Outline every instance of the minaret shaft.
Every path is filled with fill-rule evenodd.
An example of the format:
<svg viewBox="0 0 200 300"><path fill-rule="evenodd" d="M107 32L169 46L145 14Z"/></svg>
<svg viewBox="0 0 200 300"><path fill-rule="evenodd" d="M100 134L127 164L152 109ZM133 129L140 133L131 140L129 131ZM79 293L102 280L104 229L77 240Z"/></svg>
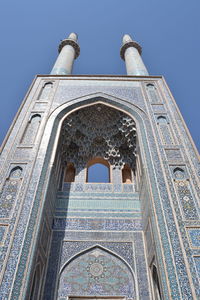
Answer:
<svg viewBox="0 0 200 300"><path fill-rule="evenodd" d="M141 50L142 50L140 46L137 42L133 41L129 35L124 35L123 40L123 45L120 52L121 58L125 60L127 75L146 76L148 76L149 75L147 70L145 66L141 57Z"/></svg>
<svg viewBox="0 0 200 300"><path fill-rule="evenodd" d="M77 58L80 52L80 50L79 46L77 42L77 36L75 33L71 33L68 38L62 41L61 42L59 46L59 52L60 52L57 59L51 72L51 74L56 75L70 75L72 72L74 60Z"/></svg>

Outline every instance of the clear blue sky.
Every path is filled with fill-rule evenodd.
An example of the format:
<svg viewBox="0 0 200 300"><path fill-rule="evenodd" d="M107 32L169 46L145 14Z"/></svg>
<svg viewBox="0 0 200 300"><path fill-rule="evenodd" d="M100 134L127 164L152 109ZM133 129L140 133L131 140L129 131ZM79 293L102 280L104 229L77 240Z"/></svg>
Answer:
<svg viewBox="0 0 200 300"><path fill-rule="evenodd" d="M0 23L1 51L1 80L0 141L2 141L19 106L35 74L48 74L52 67L57 56L57 48L59 41L73 31L78 33L81 50L81 56L75 61L74 74L125 74L125 66L119 55L122 35L128 33L143 46L143 59L151 75L163 75L167 81L197 146L200 150L199 131L200 97L199 85L200 79L199 71L200 67L200 0L194 0L187 1L181 0L62 0L56 1L48 0L21 0L15 1L1 0Z"/></svg>

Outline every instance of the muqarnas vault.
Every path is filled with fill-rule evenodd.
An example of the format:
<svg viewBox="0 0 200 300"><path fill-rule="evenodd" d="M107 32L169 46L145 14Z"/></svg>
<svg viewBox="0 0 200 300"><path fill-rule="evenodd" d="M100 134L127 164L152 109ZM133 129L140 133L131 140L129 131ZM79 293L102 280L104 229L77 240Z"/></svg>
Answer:
<svg viewBox="0 0 200 300"><path fill-rule="evenodd" d="M59 45L59 55L50 75L39 75L35 78L3 144L1 155L0 235L1 257L1 276L0 299L56 300L115 299L139 300L162 299L199 299L200 251L200 228L198 198L199 194L198 155L181 115L163 77L159 76L150 76L141 58L141 46L128 35L123 36L123 43L120 53L126 64L127 76L115 76L71 75L74 59L78 57L80 51L76 34L73 33ZM92 182L92 174L99 173L99 167L107 174L101 182Z"/></svg>

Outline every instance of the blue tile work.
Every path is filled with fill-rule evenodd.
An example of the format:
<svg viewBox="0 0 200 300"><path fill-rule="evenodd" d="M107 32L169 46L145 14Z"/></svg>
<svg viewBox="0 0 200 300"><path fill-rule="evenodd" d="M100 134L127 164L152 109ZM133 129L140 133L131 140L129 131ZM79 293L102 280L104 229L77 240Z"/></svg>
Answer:
<svg viewBox="0 0 200 300"><path fill-rule="evenodd" d="M158 179L154 183L154 176L150 176L151 172L149 175L151 179L152 190L157 213L157 218L159 223L160 235L162 242L165 258L166 263L168 267L168 277L170 282L172 297L175 298L180 298L180 291L178 285L178 281L182 276L182 281L180 284L182 289L187 295L188 299L190 299L191 295L190 285L187 276L187 272L185 268L184 260L175 225L174 218L171 208L171 203L170 203L165 181L163 177L163 171L162 173L161 163L158 158L159 156L156 150L156 145L152 137L151 132L147 126L148 130L148 140L150 143L150 148L155 150L152 153L152 158L147 159L147 165L149 165L149 170L151 165L150 161L153 160L155 165L156 178ZM157 234L154 229L156 228L155 220L152 218L153 225L152 226L154 231L156 247L159 262L160 262L159 266L161 273L162 280L165 276L162 269L162 256L159 252L159 237L156 237ZM177 260L177 265L182 264L184 271L180 268L174 269L174 264L172 259L172 255L176 262ZM164 284L163 289L164 289L163 294L167 297L168 293ZM170 246L169 242L173 243L173 255L170 251ZM157 195L156 186L160 191L160 197ZM171 236L169 241L168 233ZM152 119L153 121L153 113L151 113ZM163 148L161 146L160 151L162 151ZM178 272L178 278L176 272ZM164 216L163 213L163 208L164 210ZM175 239L174 236L178 238ZM158 135L158 131L156 134Z"/></svg>
<svg viewBox="0 0 200 300"><path fill-rule="evenodd" d="M66 241L62 243L63 237L63 233L59 232L54 232L53 243L54 247L55 247L53 252L51 252L50 262L47 277L44 299L52 299L53 295L53 291L52 286L55 287L56 269L59 269L64 266L67 262L76 257L83 254L91 249L91 251L97 249L97 247L104 250L109 251L113 255L118 257L118 259L123 259L123 261L127 263L130 269L135 270L134 261L134 254L133 246L132 242L106 242L98 241L100 242L90 241ZM61 251L60 263L58 256L58 250L61 246L62 250ZM130 281L130 283L133 282L133 277ZM78 291L79 295L81 295L80 291ZM104 240L106 237L104 235ZM140 252L141 254L142 248Z"/></svg>
<svg viewBox="0 0 200 300"><path fill-rule="evenodd" d="M41 120L41 114L31 114L30 119L27 124L26 128L22 136L21 143L23 144L30 145L34 143L35 141L36 136L38 132Z"/></svg>
<svg viewBox="0 0 200 300"><path fill-rule="evenodd" d="M58 299L67 295L82 296L117 296L117 295L126 297L134 299L136 295L135 286L135 281L131 271L128 267L121 259L102 249L98 247L92 248L92 250L80 255L65 266L61 273L59 282L58 291Z"/></svg>
<svg viewBox="0 0 200 300"><path fill-rule="evenodd" d="M113 211L119 210L123 211L128 210L140 211L140 204L139 197L138 193L122 193L116 192L118 193L98 192L94 191L89 193L85 192L80 192L75 192L65 193L59 192L56 203L56 211L69 211L72 209L76 209L78 208L82 210L86 210L91 211L96 209L101 210L103 209L108 212ZM93 184L98 185L99 184Z"/></svg>
<svg viewBox="0 0 200 300"><path fill-rule="evenodd" d="M174 182L167 163L162 143L159 139L158 132L154 123L151 128L151 123L142 111L130 105L131 102L136 104L145 109L151 120L154 112L150 112L150 106L146 109L144 103L140 105L143 101L142 94L135 98L131 88L127 91L122 86L120 91L112 87L113 93L108 89L107 93L114 95L120 94L122 99L110 99L107 102L130 112L136 119L140 128L141 136L139 142L145 154L148 175L151 180L151 186L154 202L158 224L158 228L154 216L152 216L153 232L155 239L160 272L162 279L163 292L165 299L169 299L168 292L168 286L166 282L166 275L167 273L171 292L172 299L195 299L191 292L190 284L187 278L187 270L185 266L186 259L190 267L193 283L196 290L197 296L199 287L197 279L197 268L194 263L185 226L180 208L180 203L175 190ZM41 162L46 152L40 151L38 157L39 158L34 175L34 180L27 182L25 188L28 188L27 196L24 200L23 195L24 192L18 196L25 201L18 224L18 227L14 228L15 217L20 213L19 205L16 207L8 235L8 239L5 242L7 246L13 229L15 229L16 234L4 278L3 284L2 297L7 299L8 291L12 283L10 279L16 274L16 281L13 286L13 294L12 299L19 299L20 288L27 279L26 269L30 271L29 251L32 239L33 230L38 229L37 219L39 206L41 199L41 187L44 182L45 171L43 174L38 189L40 189L34 202L34 207L32 204L42 166ZM162 87L162 91L167 99L166 104L167 110L172 117L170 121L170 127L172 131L179 128L176 133L177 141L183 141L182 153L184 162L187 162L189 173L191 193L193 197L192 201L197 202L196 193L199 193L198 181L196 181L195 170L198 165L198 159L194 151L192 144L188 138L187 133L171 97L160 79L159 82ZM75 237L81 238L89 236L94 236L92 230L88 233L68 231L67 236L73 239ZM2 157L4 158L13 153L15 147L9 152L12 147L9 140L6 147L7 152L2 153ZM93 91L96 92L97 88L93 87L77 92L83 95ZM72 95L63 92L69 100L76 97L77 85ZM19 269L12 258L17 258L20 252L23 255L19 259ZM12 134L17 134L20 127L17 122ZM60 235L61 240L66 234L60 231L55 233ZM41 145L44 150L48 143L48 134L46 136L47 142ZM55 242L53 242L58 255L61 244L56 248ZM104 235L99 232L96 236L103 239ZM23 110L20 119L24 118L26 110ZM59 104L59 97L55 103L53 109ZM153 130L158 141L154 143ZM191 227L195 224L196 220L191 219ZM115 231L121 238L126 235ZM103 233L109 234L111 239L112 235L108 230ZM29 102L24 106L28 111ZM54 131L51 138L55 140L55 133ZM47 154L46 165L48 164L49 154ZM142 127L145 122L147 131ZM57 263L58 258L54 257L54 262ZM163 169L165 168L165 176L163 176ZM63 97L62 103L67 100ZM191 160L187 157L189 152ZM177 231L176 224L178 224L179 228ZM161 250L161 243L162 243L163 254ZM85 103L91 103L85 99ZM122 100L130 100L129 103ZM49 125L49 133L52 127ZM30 214L32 207L33 207L32 215ZM49 148L51 153L51 142ZM28 232L25 238L25 231ZM183 257L183 252L187 254ZM198 262L198 257L194 259ZM139 257L137 263L139 266ZM141 115L143 120L138 116ZM182 244L185 248L183 251ZM65 114L67 110L62 112ZM187 148L187 152L183 148Z"/></svg>
<svg viewBox="0 0 200 300"><path fill-rule="evenodd" d="M170 130L168 124L160 124L159 127L159 131L163 141L163 144L169 145L174 143Z"/></svg>
<svg viewBox="0 0 200 300"><path fill-rule="evenodd" d="M2 192L0 196L0 204L1 208L0 213L0 218L6 218L10 217L12 210L14 204L17 196L17 192L20 186L21 182L20 180L7 180L3 188Z"/></svg>
<svg viewBox="0 0 200 300"><path fill-rule="evenodd" d="M123 191L126 193L133 193L134 191L134 186L131 184L124 184L123 187Z"/></svg>
<svg viewBox="0 0 200 300"><path fill-rule="evenodd" d="M105 231L110 230L115 231L122 230L126 231L131 230L142 230L141 220L140 219L136 220L128 219L119 219L115 220L111 219L78 219L74 218L70 219L60 218L54 218L53 227L54 230L90 230L94 231L105 230Z"/></svg>
<svg viewBox="0 0 200 300"><path fill-rule="evenodd" d="M35 204L37 208L38 203L35 198ZM33 215L34 215L36 211L35 210L31 212L33 212L32 216ZM33 226L33 222L32 224L29 225L31 225L30 228L34 227ZM24 252L23 256L24 255L23 257L25 258L26 256ZM17 295L16 291L15 294L12 294L16 296ZM21 274L22 273L22 269L20 269ZM30 233L29 231L29 235L30 237ZM26 250L25 248L24 250ZM57 251L57 253L58 253L58 252ZM23 268L23 265L22 266Z"/></svg>
<svg viewBox="0 0 200 300"><path fill-rule="evenodd" d="M191 294L190 285L187 279L187 271L186 271L183 257L181 249L181 244L177 243L178 239L178 234L174 232L176 231L176 227L173 220L168 219L169 212L172 216L172 212L170 212L170 204L167 197L163 197L163 202L165 209L165 217L167 218L168 228L171 237L171 241L173 250L173 255L176 261L177 257L176 271L179 275L178 276L179 283L181 281L181 277L186 283L181 282L181 288L183 292L183 295L187 295L188 299L193 299ZM192 276L194 287L195 285L197 295L200 294L197 275L194 266L192 259L190 247L188 243L187 237L178 203L174 189L172 187L172 178L168 172L167 166L165 166L165 171L167 175L167 178L170 190L170 194L173 200L173 204L175 208L176 214L176 218L178 219L178 223L181 231L182 238L184 241L184 246L187 253L187 258L189 262L191 273L192 271ZM177 113L176 107L174 107L174 103L171 103L170 109L174 108L173 112L176 116L175 118L173 115L173 121L179 119L179 115ZM198 185L196 182L196 178L192 175L190 175L194 185L197 191L199 190ZM156 169L159 174L158 178L159 178L158 182L159 184L161 172L159 172L160 168L157 164ZM162 145L160 148L160 152L164 161L164 155ZM182 137L179 136L178 131L176 134L177 140L181 141ZM167 191L162 188L162 195L167 195ZM172 278L170 274L170 284L173 282ZM181 127L183 131L180 133L185 132L181 123ZM161 236L164 237L164 232L161 232ZM171 123L175 129L176 124ZM189 141L188 144L191 148L191 144ZM177 236L176 243L174 236ZM184 148L182 148L182 152L185 152ZM166 185L162 182L163 187ZM180 259L181 258L182 262L180 265ZM196 201L195 197L192 201ZM185 133L185 137L188 135ZM159 220L161 226L161 220ZM170 97L170 102L172 102L171 99ZM163 144L158 141L161 145ZM178 291L177 287L175 290ZM192 169L190 171L192 174ZM194 157L196 157L194 153ZM156 160L156 156L154 159Z"/></svg>
<svg viewBox="0 0 200 300"><path fill-rule="evenodd" d="M90 217L101 218L101 219L106 217L107 218L130 218L139 219L142 217L141 212L139 212L136 210L131 210L128 212L121 212L114 210L116 211L110 212L105 211L103 212L96 212L95 210L85 211L68 210L67 212L65 211L57 211L55 212L55 216L59 218L60 217L65 217L67 216L69 218Z"/></svg>
<svg viewBox="0 0 200 300"><path fill-rule="evenodd" d="M184 180L178 180L180 181L175 181L175 184L176 188L179 198L182 209L183 209L184 217L187 220L194 220L198 219L198 215L197 210L194 203L190 188L190 184L188 181Z"/></svg>
<svg viewBox="0 0 200 300"><path fill-rule="evenodd" d="M135 254L137 273L138 278L139 294L139 299L146 300L150 298L148 286L148 273L147 268L145 262L144 250L144 246L143 235L139 232L135 232L134 235Z"/></svg>
<svg viewBox="0 0 200 300"><path fill-rule="evenodd" d="M3 241L6 233L7 227L6 225L0 225L0 245Z"/></svg>
<svg viewBox="0 0 200 300"><path fill-rule="evenodd" d="M181 160L182 162L183 158L182 160L181 150L179 149L165 149L165 152L168 160L171 161L169 160L176 161Z"/></svg>
<svg viewBox="0 0 200 300"><path fill-rule="evenodd" d="M163 114L164 113L165 115L166 111L164 104L155 104L151 106L153 107L152 108L155 114L156 113Z"/></svg>
<svg viewBox="0 0 200 300"><path fill-rule="evenodd" d="M114 187L110 184L91 184L89 183L84 185L84 190L87 192L91 191L92 192L111 192L113 188Z"/></svg>
<svg viewBox="0 0 200 300"><path fill-rule="evenodd" d="M0 195L0 208L1 206L0 214L0 218L7 218L11 217L11 215L12 209L17 198L17 195L21 185L22 180L23 168L19 165L14 166L13 163L10 167L10 171L8 177L4 182Z"/></svg>
<svg viewBox="0 0 200 300"><path fill-rule="evenodd" d="M96 96L97 92L102 94L105 98L109 98L113 96L118 98L121 99L128 99L129 101L134 103L144 109L144 105L143 96L141 92L141 88L139 87L135 87L133 82L128 83L129 86L125 86L125 81L123 87L122 86L118 87L118 83L116 81L113 86L112 85L111 81L107 86L104 84L100 86L98 81L98 88L94 85L92 86L91 82L87 82L90 84L83 82L84 85L77 85L77 82L73 81L73 83L69 85L69 83L67 84L63 81L59 83L59 88L58 88L54 99L55 103L65 103L70 100L75 98L82 97L86 95L90 95L94 94L94 98Z"/></svg>
<svg viewBox="0 0 200 300"><path fill-rule="evenodd" d="M188 231L192 246L193 247L200 247L200 228L188 228Z"/></svg>
<svg viewBox="0 0 200 300"><path fill-rule="evenodd" d="M106 242L100 241L96 242L91 240L92 241L87 240L89 241L64 241L62 247L62 255L60 263L61 267L73 257L77 255L79 253L88 250L86 249L91 249L97 246L100 246L106 249L111 251L114 254L116 254L129 264L134 271L135 271L134 258L134 254L133 243L131 242L118 242L104 241ZM105 234L104 233L104 238L105 240L109 240Z"/></svg>
<svg viewBox="0 0 200 300"><path fill-rule="evenodd" d="M149 99L151 103L160 103L162 102L162 98L161 100L157 91L156 85L153 83L148 83L147 85L146 83L146 88Z"/></svg>
<svg viewBox="0 0 200 300"><path fill-rule="evenodd" d="M195 256L194 259L198 274L199 274L199 279L200 277L200 256Z"/></svg>

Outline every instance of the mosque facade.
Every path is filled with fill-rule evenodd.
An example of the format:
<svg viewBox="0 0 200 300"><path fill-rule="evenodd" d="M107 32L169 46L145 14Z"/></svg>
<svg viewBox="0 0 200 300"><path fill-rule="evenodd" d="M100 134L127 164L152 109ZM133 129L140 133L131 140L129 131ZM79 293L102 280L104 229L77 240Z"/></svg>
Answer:
<svg viewBox="0 0 200 300"><path fill-rule="evenodd" d="M73 64L80 52L76 34L72 33L59 44L59 54L50 75L38 75L34 80L14 120L2 146L0 160L1 171L0 176L1 191L0 198L0 242L1 254L0 299L47 300L161 300L200 299L199 279L200 275L200 231L199 204L200 186L199 182L200 168L198 153L174 99L163 77L149 75L141 57L141 46L128 35L124 35L120 54L126 65L127 75L72 75ZM107 175L102 179L92 179L92 175L96 178L101 169Z"/></svg>

